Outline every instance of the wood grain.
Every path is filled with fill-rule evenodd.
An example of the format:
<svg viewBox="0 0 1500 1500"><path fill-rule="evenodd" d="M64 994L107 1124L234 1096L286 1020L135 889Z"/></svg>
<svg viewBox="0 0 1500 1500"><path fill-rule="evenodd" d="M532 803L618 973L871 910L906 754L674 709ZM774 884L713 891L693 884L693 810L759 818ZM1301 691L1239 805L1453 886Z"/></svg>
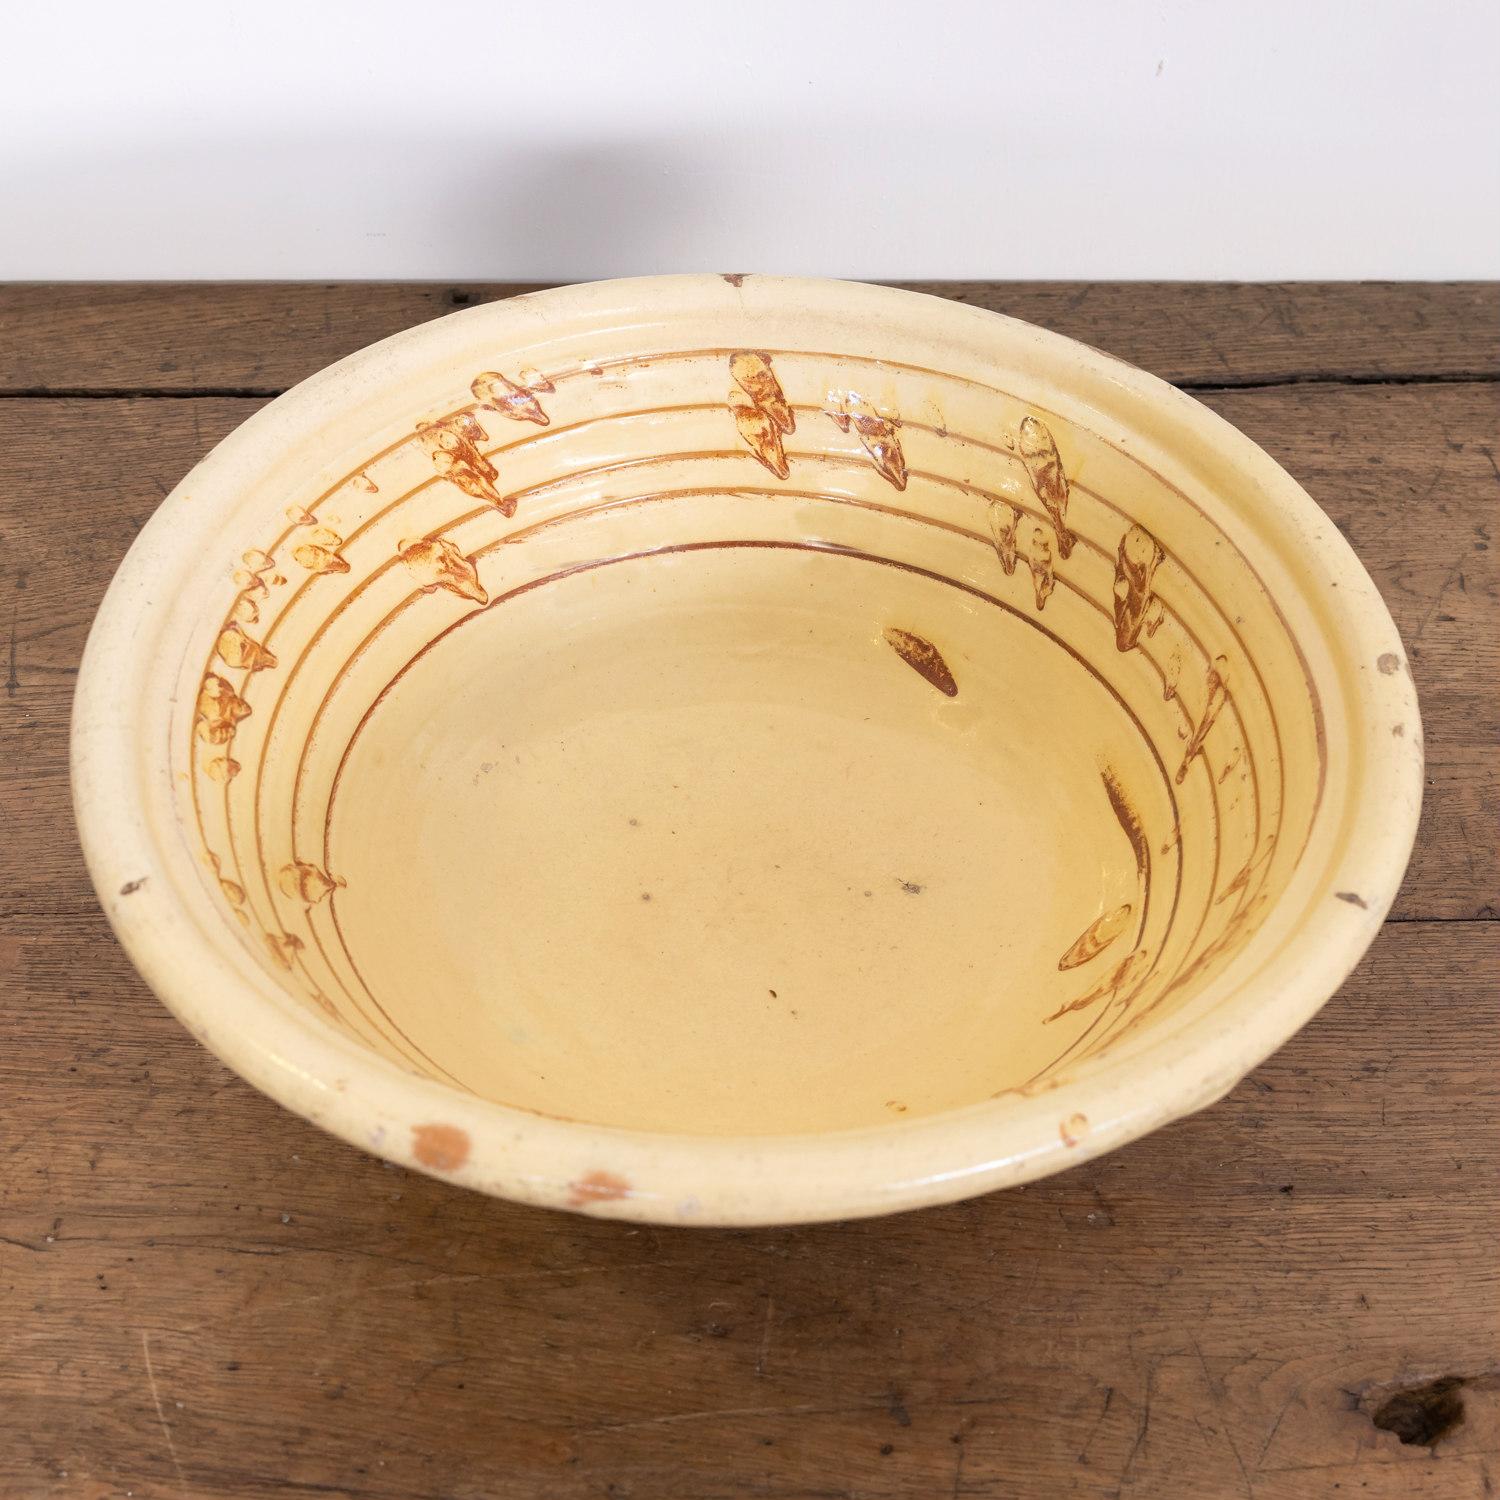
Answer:
<svg viewBox="0 0 1500 1500"><path fill-rule="evenodd" d="M279 1500L702 1500L926 1497L1206 1497L1479 1500L1500 1484L1500 1026L1500 854L1496 847L1500 586L1490 542L1500 496L1494 453L1500 390L1491 380L1406 380L1494 365L1496 293L1468 288L1058 288L983 288L994 304L1072 306L1070 332L1159 366L1218 346L1231 386L1308 374L1356 376L1203 393L1307 485L1353 541L1398 617L1422 697L1430 781L1417 854L1394 914L1362 968L1311 1025L1216 1107L1069 1174L971 1203L874 1222L746 1232L639 1229L528 1210L462 1193L361 1156L258 1096L193 1043L136 979L92 898L71 831L65 775L68 699L88 622L118 557L175 479L261 400L162 396L0 400L0 1054L0 1496ZM0 385L158 390L142 372L170 357L192 390L271 388L440 304L447 288L0 289ZM1390 1392L1440 1376L1465 1376L1463 1421L1429 1452L1373 1425ZM1262 308L1262 334L1247 343L1245 307Z"/></svg>
<svg viewBox="0 0 1500 1500"><path fill-rule="evenodd" d="M1243 284L1221 283L1014 283L924 282L903 285L1007 313L1094 344L1175 382L1240 384L1297 379L1450 379L1500 374L1500 297L1489 282L1438 286L1367 283ZM41 284L8 287L0 304L0 392L99 391L278 391L364 345L424 321L536 287L516 284Z"/></svg>

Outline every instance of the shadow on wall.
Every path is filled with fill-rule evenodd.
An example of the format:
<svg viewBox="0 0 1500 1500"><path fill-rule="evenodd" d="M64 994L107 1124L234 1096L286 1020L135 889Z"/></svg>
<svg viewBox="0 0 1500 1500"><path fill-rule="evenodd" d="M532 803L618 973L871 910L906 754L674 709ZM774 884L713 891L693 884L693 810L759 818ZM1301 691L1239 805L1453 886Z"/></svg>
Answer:
<svg viewBox="0 0 1500 1500"><path fill-rule="evenodd" d="M727 166L708 148L670 139L624 139L540 148L521 139L514 151L408 139L323 141L313 150L293 140L187 140L130 141L84 159L35 160L0 182L5 201L37 203L38 211L7 227L0 276L119 278L384 278L411 274L416 265L429 277L575 280L603 276L717 268L726 239L766 245L768 196L776 194L780 172ZM797 269L763 264L729 269Z"/></svg>
<svg viewBox="0 0 1500 1500"><path fill-rule="evenodd" d="M666 142L649 144L598 143L534 156L497 174L498 197L481 208L486 223L463 222L472 205L456 205L455 226L460 242L485 245L500 265L557 266L569 277L710 269L694 247L702 242L704 221L715 217L713 177L701 167L693 168L680 161L681 151Z"/></svg>

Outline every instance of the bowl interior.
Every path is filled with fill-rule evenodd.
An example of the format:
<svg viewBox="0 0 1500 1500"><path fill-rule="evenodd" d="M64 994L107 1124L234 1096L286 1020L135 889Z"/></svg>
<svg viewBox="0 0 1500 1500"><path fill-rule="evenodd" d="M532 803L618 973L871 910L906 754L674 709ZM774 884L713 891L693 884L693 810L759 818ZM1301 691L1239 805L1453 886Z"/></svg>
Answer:
<svg viewBox="0 0 1500 1500"><path fill-rule="evenodd" d="M425 331L431 361L393 385L367 369L302 444L248 468L182 598L190 616L169 743L179 829L217 916L289 1002L410 1070L485 1099L578 1122L697 1134L770 1135L879 1124L1031 1092L1164 1026L1234 962L1303 870L1330 775L1329 643L1316 629L1283 540L1257 534L1254 490L1209 456L1185 459L1075 386L1053 347L998 319L965 342L926 329L921 299L897 298L879 319L710 280L658 307L542 320L481 309Z"/></svg>

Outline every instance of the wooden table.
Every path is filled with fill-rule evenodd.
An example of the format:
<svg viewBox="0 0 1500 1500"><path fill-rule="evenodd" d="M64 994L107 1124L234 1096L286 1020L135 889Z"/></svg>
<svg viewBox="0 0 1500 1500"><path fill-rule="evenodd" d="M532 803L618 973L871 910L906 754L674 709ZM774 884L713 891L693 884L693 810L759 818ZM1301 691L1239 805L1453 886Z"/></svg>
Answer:
<svg viewBox="0 0 1500 1500"><path fill-rule="evenodd" d="M1500 1489L1500 846L1500 584L1492 535L1500 508L1500 288L1493 286L961 285L942 290L1082 337L1185 385L1281 459L1346 531L1396 613L1422 697L1430 769L1419 848L1388 925L1358 973L1310 1026L1217 1106L1105 1158L1008 1194L885 1220L753 1233L642 1229L508 1206L382 1165L282 1111L219 1066L153 999L115 946L85 878L68 811L66 735L73 678L89 621L113 568L157 502L204 451L271 396L330 360L401 327L510 291L502 286L12 286L0 300L0 929L0 1496L406 1500L949 1497L1483 1497Z"/></svg>

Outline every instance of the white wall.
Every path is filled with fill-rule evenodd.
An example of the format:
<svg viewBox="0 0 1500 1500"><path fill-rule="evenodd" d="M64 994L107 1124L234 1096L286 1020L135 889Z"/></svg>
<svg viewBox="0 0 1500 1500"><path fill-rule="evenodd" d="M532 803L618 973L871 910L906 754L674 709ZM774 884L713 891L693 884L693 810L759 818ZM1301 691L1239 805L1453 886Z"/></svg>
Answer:
<svg viewBox="0 0 1500 1500"><path fill-rule="evenodd" d="M107 4L7 5L0 35L0 277L391 277L572 279L655 270L750 269L881 277L1484 277L1500 275L1500 4L1495 0L1074 0L820 3L816 0L617 0L607 3L420 0L112 0Z"/></svg>

